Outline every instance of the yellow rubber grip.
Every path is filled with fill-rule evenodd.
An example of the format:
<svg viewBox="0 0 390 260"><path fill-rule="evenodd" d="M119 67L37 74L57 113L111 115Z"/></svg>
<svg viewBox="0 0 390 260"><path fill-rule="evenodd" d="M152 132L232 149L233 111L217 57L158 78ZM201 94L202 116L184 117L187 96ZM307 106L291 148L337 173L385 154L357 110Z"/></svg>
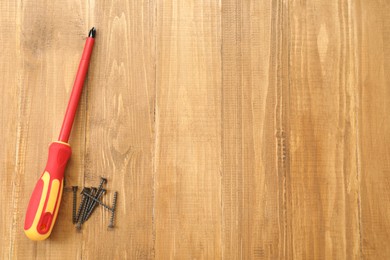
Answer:
<svg viewBox="0 0 390 260"><path fill-rule="evenodd" d="M56 220L61 201L63 188L64 172L67 162L71 154L71 147L67 144L57 142L53 142L50 146L49 151L49 156L45 170L37 182L33 192L28 206L25 220L24 229L26 236L32 240L43 240L49 237L50 235Z"/></svg>

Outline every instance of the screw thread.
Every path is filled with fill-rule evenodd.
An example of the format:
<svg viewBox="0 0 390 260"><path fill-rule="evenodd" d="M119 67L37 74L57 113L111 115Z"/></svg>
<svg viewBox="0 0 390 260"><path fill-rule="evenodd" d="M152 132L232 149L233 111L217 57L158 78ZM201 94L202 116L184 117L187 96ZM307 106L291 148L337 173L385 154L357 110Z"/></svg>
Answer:
<svg viewBox="0 0 390 260"><path fill-rule="evenodd" d="M97 189L97 192L95 194L95 198L99 198L97 197L101 195L100 194L103 189L103 186L106 182L107 184L107 179L103 177L99 177L101 178L99 185ZM88 208L87 207L88 212L94 208L96 203L97 202L92 202Z"/></svg>
<svg viewBox="0 0 390 260"><path fill-rule="evenodd" d="M77 186L73 186L72 188L73 194L73 204L72 217L72 221L74 225L76 222L76 214L77 204L76 206L77 202L77 191L78 187Z"/></svg>
<svg viewBox="0 0 390 260"><path fill-rule="evenodd" d="M112 211L112 209L111 208L100 201L96 199L96 198L89 194L84 192L83 194L86 196L90 199L91 199L96 202L100 205L106 209L110 211Z"/></svg>
<svg viewBox="0 0 390 260"><path fill-rule="evenodd" d="M81 226L85 221L86 209L89 202L88 198L87 200L86 198L86 204L85 202L82 208L82 213L80 214L82 214L80 218L79 217L79 221L78 223L80 227L76 227L79 229Z"/></svg>
<svg viewBox="0 0 390 260"><path fill-rule="evenodd" d="M100 191L105 183L107 183L107 179L103 177L101 177L101 179L100 183L98 187L99 192Z"/></svg>
<svg viewBox="0 0 390 260"><path fill-rule="evenodd" d="M108 227L111 228L115 227L114 226L114 222L115 216L116 206L117 196L118 192L114 192L113 200L112 209L112 213L110 218L110 222Z"/></svg>
<svg viewBox="0 0 390 260"><path fill-rule="evenodd" d="M86 216L89 210L89 209L93 203L94 202L90 199L86 200L88 201L86 206L84 210L85 211L83 215L83 222L87 221L86 220ZM93 196L95 196L97 191L97 188L93 187L91 187L90 195Z"/></svg>
<svg viewBox="0 0 390 260"><path fill-rule="evenodd" d="M85 218L86 218L87 221L96 207L97 206L95 201L93 201L93 204L89 207L91 208L87 209L87 214ZM98 195L97 195L96 199L98 199L99 200L106 191L107 190L102 189Z"/></svg>
<svg viewBox="0 0 390 260"><path fill-rule="evenodd" d="M80 203L77 214L75 219L75 223L77 223L79 220L81 216L83 208L86 203L84 202L86 202L86 198L87 197L83 196Z"/></svg>

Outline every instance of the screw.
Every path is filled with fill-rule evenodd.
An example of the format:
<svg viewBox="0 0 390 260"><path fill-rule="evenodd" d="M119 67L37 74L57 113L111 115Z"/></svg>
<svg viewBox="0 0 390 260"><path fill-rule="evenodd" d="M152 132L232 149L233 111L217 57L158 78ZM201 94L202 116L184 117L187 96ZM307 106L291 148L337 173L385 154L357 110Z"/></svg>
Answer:
<svg viewBox="0 0 390 260"><path fill-rule="evenodd" d="M86 214L87 211L86 211L88 203L89 203L89 200L87 199L86 203L83 205L82 214L80 218L79 219L80 226L85 222L85 218Z"/></svg>
<svg viewBox="0 0 390 260"><path fill-rule="evenodd" d="M94 197L99 200L105 193L106 195L106 189L102 189L97 193L98 194ZM93 210L91 209L94 208L98 205L96 205L96 201L93 201L93 203L89 210Z"/></svg>
<svg viewBox="0 0 390 260"><path fill-rule="evenodd" d="M78 186L72 186L73 196L73 204L72 217L72 221L74 225L76 222L76 210L77 198L77 194Z"/></svg>
<svg viewBox="0 0 390 260"><path fill-rule="evenodd" d="M76 229L79 230L81 229L81 222L77 222Z"/></svg>
<svg viewBox="0 0 390 260"><path fill-rule="evenodd" d="M86 220L86 216L88 212L88 210L92 204L93 202L92 200L88 199L86 205L85 209L84 210L82 221L84 223ZM97 188L95 187L91 187L90 195L95 196L96 192L97 192Z"/></svg>
<svg viewBox="0 0 390 260"><path fill-rule="evenodd" d="M90 199L96 202L106 209L110 211L112 211L112 209L110 207L103 203L102 202L91 195L85 192L82 193Z"/></svg>
<svg viewBox="0 0 390 260"><path fill-rule="evenodd" d="M82 225L85 221L86 209L88 202L88 200L86 200L82 208L81 215L81 217L80 215L76 226L76 227L79 231L80 230Z"/></svg>
<svg viewBox="0 0 390 260"><path fill-rule="evenodd" d="M107 179L103 177L100 177L101 180L99 185L98 190L99 192L102 188L104 183L105 185L107 183Z"/></svg>
<svg viewBox="0 0 390 260"><path fill-rule="evenodd" d="M100 194L104 184L107 183L107 179L103 177L99 177L101 178L101 180L96 193L94 194L96 195L95 198L100 199L97 197L101 196ZM92 210L92 208L94 208L96 204L96 202L92 202L88 208L87 210L88 212Z"/></svg>
<svg viewBox="0 0 390 260"><path fill-rule="evenodd" d="M96 194L97 188L95 187L91 187L90 190L89 194L93 196ZM89 206L92 202L92 201L88 199L88 202L87 209Z"/></svg>
<svg viewBox="0 0 390 260"><path fill-rule="evenodd" d="M118 192L114 192L113 200L112 209L111 213L112 213L110 218L110 222L108 227L111 228L115 227L114 226L114 220L115 216L116 204L117 196Z"/></svg>
<svg viewBox="0 0 390 260"><path fill-rule="evenodd" d="M81 216L83 208L86 203L87 198L84 194L85 191L90 192L90 189L88 188L83 188L82 192L79 194L82 194L83 195L81 201L79 205L78 211L76 217L76 223L78 222Z"/></svg>
<svg viewBox="0 0 390 260"><path fill-rule="evenodd" d="M90 216L96 207L97 206L95 201L94 200L92 206L88 209L87 210L86 220L88 220ZM95 198L99 200L102 196L102 195L106 193L106 190L104 189L103 188Z"/></svg>

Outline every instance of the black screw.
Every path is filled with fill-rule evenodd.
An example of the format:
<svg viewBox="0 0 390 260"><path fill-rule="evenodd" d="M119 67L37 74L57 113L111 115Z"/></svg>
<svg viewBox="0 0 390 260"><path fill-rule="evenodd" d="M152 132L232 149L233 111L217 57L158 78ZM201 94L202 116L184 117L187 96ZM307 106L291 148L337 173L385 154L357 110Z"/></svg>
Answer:
<svg viewBox="0 0 390 260"><path fill-rule="evenodd" d="M111 228L115 227L114 226L114 222L115 214L116 206L117 196L118 192L114 192L113 200L112 209L111 213L112 213L110 218L110 222L108 227Z"/></svg>
<svg viewBox="0 0 390 260"><path fill-rule="evenodd" d="M103 187L103 185L107 183L107 179L103 177L100 177L101 179L100 183L98 187L98 191L100 191Z"/></svg>
<svg viewBox="0 0 390 260"><path fill-rule="evenodd" d="M110 211L112 211L112 209L110 207L103 203L102 202L91 195L87 193L85 191L82 193L90 199L96 202L106 209Z"/></svg>
<svg viewBox="0 0 390 260"><path fill-rule="evenodd" d="M96 207L97 206L95 201L94 200L92 206L88 209L87 210L86 220L88 220L90 216ZM99 200L102 196L102 195L106 193L106 190L105 189L101 189L101 190L97 196L95 198Z"/></svg>
<svg viewBox="0 0 390 260"><path fill-rule="evenodd" d="M100 191L98 190L96 194L95 198L99 200L106 192L106 189L101 189ZM89 211L90 211L97 206L95 201L92 201L92 204L88 210Z"/></svg>
<svg viewBox="0 0 390 260"><path fill-rule="evenodd" d="M80 203L79 206L75 221L77 223L79 220L81 216L83 208L86 203L87 198L84 194L84 192L90 192L90 189L88 188L83 188L82 192L79 194L82 194L82 198Z"/></svg>
<svg viewBox="0 0 390 260"><path fill-rule="evenodd" d="M91 189L89 193L90 195L95 196L96 192L97 192L97 188L95 187L91 187ZM87 208L89 208L90 204L91 206L92 201L88 199L88 203Z"/></svg>
<svg viewBox="0 0 390 260"><path fill-rule="evenodd" d="M77 222L76 229L79 230L81 229L81 222Z"/></svg>
<svg viewBox="0 0 390 260"><path fill-rule="evenodd" d="M100 199L97 197L101 197L101 195L100 195L103 188L103 186L106 182L107 184L107 179L103 177L101 177L101 180L96 193L95 194L95 198ZM90 205L87 209L88 213L89 212L95 207L96 203L97 202L92 201L92 203ZM92 193L91 195L93 195Z"/></svg>
<svg viewBox="0 0 390 260"><path fill-rule="evenodd" d="M82 224L85 222L85 218L87 211L87 209L86 211L89 202L87 198L87 200L86 203L83 205L82 214L80 218L79 219L79 220L77 228L80 229Z"/></svg>
<svg viewBox="0 0 390 260"><path fill-rule="evenodd" d="M84 210L82 221L83 224L86 220L86 216L88 212L88 208L89 209L93 202L92 200L88 199L86 205L86 206ZM95 196L97 191L97 188L95 187L91 187L90 195Z"/></svg>
<svg viewBox="0 0 390 260"><path fill-rule="evenodd" d="M76 222L76 210L77 198L77 194L78 186L72 186L73 196L73 204L72 217L72 221L74 225Z"/></svg>
<svg viewBox="0 0 390 260"><path fill-rule="evenodd" d="M86 213L86 209L88 202L88 200L86 200L82 208L81 215L81 217L80 215L76 226L76 227L79 231L80 230L82 225L83 224L85 220L84 221Z"/></svg>

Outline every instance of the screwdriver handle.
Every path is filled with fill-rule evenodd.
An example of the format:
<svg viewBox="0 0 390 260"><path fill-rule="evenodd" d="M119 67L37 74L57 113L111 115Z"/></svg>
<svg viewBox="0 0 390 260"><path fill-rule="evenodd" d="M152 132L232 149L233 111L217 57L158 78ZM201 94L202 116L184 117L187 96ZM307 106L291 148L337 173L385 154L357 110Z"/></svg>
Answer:
<svg viewBox="0 0 390 260"><path fill-rule="evenodd" d="M49 236L55 223L57 216L61 200L64 183L64 172L68 161L71 155L71 149L70 145L64 142L57 141L52 143L49 148L49 153L47 163L44 171L36 184L28 206L24 226L25 235L32 240L44 240Z"/></svg>

